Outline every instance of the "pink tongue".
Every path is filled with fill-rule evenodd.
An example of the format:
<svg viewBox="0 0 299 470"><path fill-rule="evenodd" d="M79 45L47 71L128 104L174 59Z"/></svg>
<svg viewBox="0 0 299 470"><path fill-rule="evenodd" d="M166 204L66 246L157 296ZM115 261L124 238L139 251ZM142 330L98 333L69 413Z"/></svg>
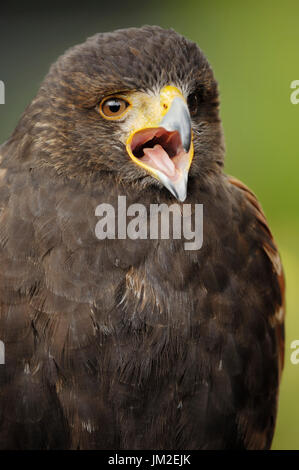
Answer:
<svg viewBox="0 0 299 470"><path fill-rule="evenodd" d="M173 162L161 145L157 144L152 148L143 148L144 156L141 160L153 168L161 171L167 176L172 179L176 174L176 168Z"/></svg>

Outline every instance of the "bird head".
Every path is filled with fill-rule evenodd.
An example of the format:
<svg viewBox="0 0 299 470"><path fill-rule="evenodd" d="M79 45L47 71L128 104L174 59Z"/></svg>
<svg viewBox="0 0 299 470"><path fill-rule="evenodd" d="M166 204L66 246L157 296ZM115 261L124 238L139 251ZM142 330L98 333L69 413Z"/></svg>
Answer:
<svg viewBox="0 0 299 470"><path fill-rule="evenodd" d="M52 166L60 173L72 178L99 178L108 173L120 182L144 189L150 187L160 190L167 190L180 201L184 201L187 195L188 178L208 178L211 173L219 172L223 163L224 148L220 118L217 85L210 66L198 46L175 32L154 26L146 26L141 28L133 28L98 34L90 38L84 43L69 50L52 66L37 95L27 110L16 130L19 135L22 131L24 143L20 148L31 148L29 164Z"/></svg>
<svg viewBox="0 0 299 470"><path fill-rule="evenodd" d="M180 201L185 201L187 190L188 173L193 157L193 148L190 113L185 98L177 87L169 85L162 88L158 93L152 94L142 92L126 93L105 97L99 106L99 110L104 119L115 120L125 118L121 130L120 141L125 145L127 153L134 163L148 174L159 181Z"/></svg>

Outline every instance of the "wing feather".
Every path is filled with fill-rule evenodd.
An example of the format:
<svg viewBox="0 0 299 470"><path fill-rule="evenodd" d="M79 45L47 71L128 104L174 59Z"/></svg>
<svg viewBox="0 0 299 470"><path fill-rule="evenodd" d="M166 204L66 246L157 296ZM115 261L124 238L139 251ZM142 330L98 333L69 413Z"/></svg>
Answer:
<svg viewBox="0 0 299 470"><path fill-rule="evenodd" d="M233 185L241 190L245 196L248 203L253 210L257 221L264 235L262 248L272 264L273 270L277 279L281 296L281 303L278 307L273 318L269 319L276 330L279 352L279 365L280 377L282 372L284 364L284 345L285 339L284 330L285 308L285 278L281 259L274 239L261 206L253 192L243 183L237 179L229 175L229 182Z"/></svg>

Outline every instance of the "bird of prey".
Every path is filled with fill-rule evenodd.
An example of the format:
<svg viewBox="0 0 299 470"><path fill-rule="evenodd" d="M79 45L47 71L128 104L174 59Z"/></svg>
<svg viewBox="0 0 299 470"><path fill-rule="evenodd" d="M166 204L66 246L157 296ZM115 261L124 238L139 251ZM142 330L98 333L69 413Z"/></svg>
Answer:
<svg viewBox="0 0 299 470"><path fill-rule="evenodd" d="M197 45L173 31L154 26L144 26L95 35L82 44L71 48L52 65L37 94L22 116L9 140L1 146L0 226L0 338L5 346L5 364L0 366L0 448L7 449L265 449L270 448L274 431L284 347L284 279L279 255L260 205L253 193L242 183L224 173L223 164L225 152L217 85L210 65ZM203 242L200 249L186 251L183 239L109 237L101 240L95 235L96 207L103 202L116 207L119 196L126 196L127 205L141 204L148 209L152 204L203 205Z"/></svg>

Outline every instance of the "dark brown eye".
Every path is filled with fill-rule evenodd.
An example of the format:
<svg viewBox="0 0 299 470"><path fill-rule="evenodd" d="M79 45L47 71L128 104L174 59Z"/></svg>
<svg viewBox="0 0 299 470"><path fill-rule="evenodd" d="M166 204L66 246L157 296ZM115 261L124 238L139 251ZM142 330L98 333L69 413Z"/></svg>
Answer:
<svg viewBox="0 0 299 470"><path fill-rule="evenodd" d="M103 99L99 106L99 110L102 116L107 119L116 119L120 118L124 114L127 109L129 105L129 103L125 100L121 98L117 97L111 97Z"/></svg>
<svg viewBox="0 0 299 470"><path fill-rule="evenodd" d="M190 114L193 117L197 115L199 110L199 98L198 93L194 93L196 92L192 93L188 96L188 106Z"/></svg>

